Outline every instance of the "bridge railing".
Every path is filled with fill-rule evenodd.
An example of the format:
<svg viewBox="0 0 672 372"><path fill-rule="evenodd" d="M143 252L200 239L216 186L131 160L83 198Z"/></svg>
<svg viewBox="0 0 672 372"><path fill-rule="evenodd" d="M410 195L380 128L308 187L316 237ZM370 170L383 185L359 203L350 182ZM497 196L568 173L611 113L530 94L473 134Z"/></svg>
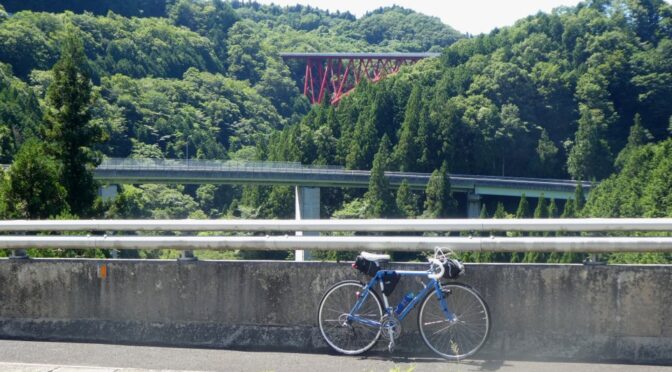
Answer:
<svg viewBox="0 0 672 372"><path fill-rule="evenodd" d="M326 170L343 170L343 166L329 165L305 165L299 162L252 161L234 160L217 160L195 159L165 159L141 158L137 159L127 158L105 158L97 168L102 169L181 169L185 168L194 169L209 169L213 170L226 169L260 169L264 170L285 169Z"/></svg>
<svg viewBox="0 0 672 372"><path fill-rule="evenodd" d="M183 159L164 159L142 158L138 159L126 158L106 158L96 169L100 171L146 170L175 171L221 171L230 172L234 171L273 172L277 173L289 171L310 174L328 174L342 176L369 176L371 171L363 170L351 170L339 165L308 165L297 162L226 160ZM475 175L451 174L450 178L458 182L481 182L485 181L527 184L531 182L536 184L543 185L566 187L575 187L578 182L586 189L591 188L591 183L586 181L580 181L556 179L549 179ZM385 171L387 177L422 179L429 179L430 173Z"/></svg>
<svg viewBox="0 0 672 372"><path fill-rule="evenodd" d="M257 220L106 220L0 221L0 232L88 231L206 231L239 232L292 232L296 231L403 232L414 234L425 232L424 236L301 236L285 235L243 236L123 236L111 235L77 236L31 236L27 235L3 236L0 240L0 249L53 248L102 249L248 250L327 250L418 251L431 250L437 246L449 248L455 251L494 252L576 252L595 253L618 252L672 252L672 219L534 219L512 220L469 219L464 220ZM621 236L557 236L553 237L535 236L516 237L498 236L440 236L436 233L458 231L501 232L505 231L528 232L556 231L572 234L583 232L615 233ZM651 233L656 232L658 236L638 236L640 232Z"/></svg>

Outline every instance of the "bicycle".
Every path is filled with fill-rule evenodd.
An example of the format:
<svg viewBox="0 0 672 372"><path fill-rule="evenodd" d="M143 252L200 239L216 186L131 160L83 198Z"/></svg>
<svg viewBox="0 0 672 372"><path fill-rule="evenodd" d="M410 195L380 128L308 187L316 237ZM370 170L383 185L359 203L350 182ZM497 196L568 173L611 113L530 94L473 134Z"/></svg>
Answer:
<svg viewBox="0 0 672 372"><path fill-rule="evenodd" d="M441 284L441 278L453 279L464 273L464 267L459 261L447 257L440 248L435 248L434 257L429 259L429 269L425 271L382 270L380 265L389 262L390 255L363 252L351 266L372 277L366 285L356 280L348 280L337 283L328 289L323 296L318 307L318 323L322 336L331 348L343 354L354 355L364 353L373 347L382 336L389 340L388 350L392 352L401 333L401 322L419 303L418 327L423 340L430 350L448 360L460 360L473 355L485 344L492 326L489 308L478 292L467 285L455 282ZM417 295L407 294L396 308L391 307L387 297L393 290L400 278L405 276L427 276L429 280ZM374 288L378 283L383 300Z"/></svg>

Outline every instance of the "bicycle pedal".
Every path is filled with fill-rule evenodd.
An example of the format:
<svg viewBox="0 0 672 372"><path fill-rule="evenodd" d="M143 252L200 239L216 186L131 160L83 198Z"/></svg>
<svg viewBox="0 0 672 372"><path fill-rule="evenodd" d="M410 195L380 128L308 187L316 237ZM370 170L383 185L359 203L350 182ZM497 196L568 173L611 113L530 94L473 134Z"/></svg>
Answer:
<svg viewBox="0 0 672 372"><path fill-rule="evenodd" d="M396 346L395 342L394 341L393 339L388 345L388 350L391 354L393 352Z"/></svg>

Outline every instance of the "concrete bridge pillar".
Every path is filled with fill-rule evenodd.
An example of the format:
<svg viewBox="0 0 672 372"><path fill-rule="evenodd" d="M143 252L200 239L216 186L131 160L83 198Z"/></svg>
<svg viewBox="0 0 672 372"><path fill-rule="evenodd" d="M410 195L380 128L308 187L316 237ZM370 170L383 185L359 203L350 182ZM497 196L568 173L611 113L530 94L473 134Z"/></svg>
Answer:
<svg viewBox="0 0 672 372"><path fill-rule="evenodd" d="M480 214L481 206L481 195L477 194L473 192L469 192L467 196L467 218L479 218Z"/></svg>
<svg viewBox="0 0 672 372"><path fill-rule="evenodd" d="M117 196L118 192L118 188L117 185L112 184L114 185L108 185L100 186L98 191L98 195L104 200L102 201L107 201L113 199Z"/></svg>
<svg viewBox="0 0 672 372"><path fill-rule="evenodd" d="M320 188L314 187L309 187L295 186L295 220L308 219L320 219ZM302 261L311 259L310 251L299 250L295 250L295 261ZM296 236L314 236L319 235L319 232L308 232L296 231Z"/></svg>

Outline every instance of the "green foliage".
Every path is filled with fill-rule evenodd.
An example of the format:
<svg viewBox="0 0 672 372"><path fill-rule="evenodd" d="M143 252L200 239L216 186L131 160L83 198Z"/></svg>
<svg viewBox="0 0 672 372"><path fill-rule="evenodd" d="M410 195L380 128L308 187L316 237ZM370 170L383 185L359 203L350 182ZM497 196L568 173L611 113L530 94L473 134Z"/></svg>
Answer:
<svg viewBox="0 0 672 372"><path fill-rule="evenodd" d="M502 219L507 217L507 213L502 202L498 202L496 208L496 210L493 216L496 219Z"/></svg>
<svg viewBox="0 0 672 372"><path fill-rule="evenodd" d="M421 197L402 184L394 198L382 174L385 169L435 173L424 195L424 216L441 217L453 215L449 173L604 180L583 206L585 196L578 194L564 205L562 216L670 216L670 135L672 118L672 6L664 1L601 1L534 15L486 35L460 39L460 35L440 21L399 7L382 8L357 19L349 13L323 11L309 6L284 7L245 2L128 0L87 2L5 0L11 18L0 5L0 162L19 161L16 172L36 161L46 185L53 170L80 169L60 182L90 183L79 171L96 163L95 151L114 156L293 161L376 171L366 197L361 190L323 190L323 214L351 218L400 215L416 218ZM124 188L105 215L138 218L239 216L245 218L291 217L293 194L289 187L178 187L147 185ZM300 93L304 65L298 61L282 62L280 51L443 51L441 58L425 60L377 83L363 83L334 108L326 104L310 108ZM47 117L47 139L62 164L48 156L40 161L14 155L17 150L39 154L40 146L21 143L39 135L43 117ZM57 191L32 213L51 217L59 211ZM610 261L664 262L665 256L613 256ZM560 206L540 200L535 211L536 216L558 215ZM583 255L550 255L550 262L579 262ZM529 206L523 197L516 217L530 217ZM498 202L494 218L507 218L503 205ZM18 201L11 213L27 214L24 204ZM70 49L71 62L60 60L63 49ZM533 263L546 258L513 256ZM98 128L102 129L106 143L98 143ZM491 259L506 262L510 256L494 255ZM11 168L6 176L5 193L11 180ZM13 178L26 179L30 174L24 171ZM86 207L70 205L77 214ZM72 41L75 32L82 45Z"/></svg>
<svg viewBox="0 0 672 372"><path fill-rule="evenodd" d="M655 144L649 144L643 145L629 151L627 157L623 158L623 165L621 170L599 184L591 193L583 212L585 216L600 217L672 217L672 184L670 176L672 169L672 140L668 140Z"/></svg>
<svg viewBox="0 0 672 372"><path fill-rule="evenodd" d="M281 127L282 120L273 106L246 83L227 78L220 74L213 74L189 69L180 80L148 78L136 79L121 75L103 78L101 95L110 103L100 115L109 116L106 112L120 112L124 130L116 135L117 142L123 143L123 137L132 138L145 144L158 146L166 158L186 158L187 144L190 149L190 158L226 158L227 150L238 150L243 146L252 145L260 137L268 136L272 130ZM127 156L132 149L120 145L115 156Z"/></svg>
<svg viewBox="0 0 672 372"><path fill-rule="evenodd" d="M401 184L397 191L396 196L396 206L399 213L403 218L413 218L419 214L418 205L418 196L411 191L409 185L408 181L404 179Z"/></svg>
<svg viewBox="0 0 672 372"><path fill-rule="evenodd" d="M395 149L394 157L400 171L404 172L417 169L418 160L420 159L421 144L417 143L418 135L418 125L420 121L420 116L422 111L421 102L421 95L420 86L414 86L407 104L405 112L404 120L400 129L399 141Z"/></svg>
<svg viewBox="0 0 672 372"><path fill-rule="evenodd" d="M538 199L537 205L535 209L533 217L538 219L539 218L545 218L549 217L549 207L546 203L546 200L543 193L542 193L540 197Z"/></svg>
<svg viewBox="0 0 672 372"><path fill-rule="evenodd" d="M581 116L579 120L579 128L576 134L575 143L569 155L568 162L568 170L574 179L601 179L607 176L612 171L612 154L603 132L607 125L604 123L602 113L598 110L593 110L584 106L580 106Z"/></svg>
<svg viewBox="0 0 672 372"><path fill-rule="evenodd" d="M375 156L371 173L368 190L364 197L368 206L367 213L367 217L371 218L390 217L395 213L395 205L388 179L386 178L384 173L387 168L390 155L390 143L389 138L385 135L381 141L378 151Z"/></svg>
<svg viewBox="0 0 672 372"><path fill-rule="evenodd" d="M60 58L52 69L53 81L50 85L46 96L45 129L45 138L49 144L49 151L62 163L61 172L61 182L67 193L67 201L73 213L77 215L87 215L90 211L97 192L97 187L90 169L99 163L98 157L91 147L102 139L101 128L90 122L91 116L92 94L88 62L84 53L84 48L79 36L74 29L68 28Z"/></svg>
<svg viewBox="0 0 672 372"><path fill-rule="evenodd" d="M428 172L439 167L444 160L450 164L450 171L457 173L587 179L604 179L613 169L613 154L625 146L632 117L639 113L642 128L654 141L665 138L672 111L662 97L670 95L670 64L665 62L672 56L672 39L662 30L667 21L650 22L655 32L643 32L629 17L639 6L636 2L618 3L610 6L569 8L549 14L542 14L522 20L512 27L494 31L490 34L458 41L447 48L439 61L424 61L375 85L365 84L340 102L337 115L341 130L332 132L339 144L336 161L351 169L369 169L379 139L386 133L393 144L393 170ZM645 13L665 18L671 6L661 2L650 6ZM319 118L321 108L313 108L314 115ZM644 36L649 44L640 42Z"/></svg>
<svg viewBox="0 0 672 372"><path fill-rule="evenodd" d="M425 16L397 6L386 8L381 8L368 14L346 28L343 23L338 31L351 35L361 35L369 44L385 46L389 46L392 50L413 52L424 51L438 51L459 39L461 35L449 26L444 25L438 18Z"/></svg>
<svg viewBox="0 0 672 372"><path fill-rule="evenodd" d="M41 125L42 113L37 97L27 84L12 75L11 68L7 65L0 62L0 162L9 164L22 140L36 136L39 126Z"/></svg>
<svg viewBox="0 0 672 372"><path fill-rule="evenodd" d="M487 207L485 203L483 203L482 207L479 214L479 218L484 219L489 218L488 213Z"/></svg>
<svg viewBox="0 0 672 372"><path fill-rule="evenodd" d="M150 75L158 77L180 77L190 67L213 72L222 66L209 40L188 29L173 26L166 18L125 18L112 13L105 16L94 16L90 14L75 15L71 13L52 14L44 13L21 12L0 24L0 60L11 64L19 77L25 77L34 69L45 70L55 63L59 55L60 45L64 43L68 33L65 25L72 24L80 30L86 54L91 61L92 74L96 79L100 76L117 73L138 77Z"/></svg>
<svg viewBox="0 0 672 372"><path fill-rule="evenodd" d="M66 199L67 192L60 182L60 164L46 150L43 144L35 140L29 140L22 145L6 175L3 180L2 191L2 207L3 215L10 218L31 219L45 219L56 216L69 209Z"/></svg>
<svg viewBox="0 0 672 372"><path fill-rule="evenodd" d="M9 18L9 16L2 4L0 4L0 22L2 22Z"/></svg>
<svg viewBox="0 0 672 372"><path fill-rule="evenodd" d="M551 198L550 201L548 208L548 217L551 218L558 218L558 208L557 206L554 198Z"/></svg>
<svg viewBox="0 0 672 372"><path fill-rule="evenodd" d="M515 218L530 218L529 202L528 202L525 194L522 194L515 214Z"/></svg>
<svg viewBox="0 0 672 372"><path fill-rule="evenodd" d="M424 210L423 217L430 218L444 218L449 216L453 213L456 203L452 196L450 180L447 170L447 165L445 162L441 167L441 168L434 171L431 175L425 191L426 197L424 205Z"/></svg>
<svg viewBox="0 0 672 372"><path fill-rule="evenodd" d="M188 218L197 212L199 206L192 196L183 193L181 188L173 188L166 185L148 185L136 186L124 185L117 198L115 198L107 214L107 218L136 219L181 219Z"/></svg>
<svg viewBox="0 0 672 372"><path fill-rule="evenodd" d="M335 212L334 211L333 217L337 219L363 219L367 217L366 214L369 209L367 202L362 199L358 198L348 202L344 203L343 207Z"/></svg>

